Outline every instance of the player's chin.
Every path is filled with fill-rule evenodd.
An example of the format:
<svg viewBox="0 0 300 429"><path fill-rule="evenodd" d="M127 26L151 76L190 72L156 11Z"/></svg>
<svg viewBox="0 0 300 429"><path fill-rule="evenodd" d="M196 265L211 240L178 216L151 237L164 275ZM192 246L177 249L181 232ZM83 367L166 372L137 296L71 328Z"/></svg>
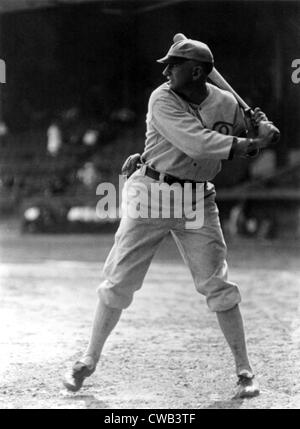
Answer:
<svg viewBox="0 0 300 429"><path fill-rule="evenodd" d="M176 90L176 85L173 81L169 80L167 82L168 86L169 84L170 89L175 90Z"/></svg>

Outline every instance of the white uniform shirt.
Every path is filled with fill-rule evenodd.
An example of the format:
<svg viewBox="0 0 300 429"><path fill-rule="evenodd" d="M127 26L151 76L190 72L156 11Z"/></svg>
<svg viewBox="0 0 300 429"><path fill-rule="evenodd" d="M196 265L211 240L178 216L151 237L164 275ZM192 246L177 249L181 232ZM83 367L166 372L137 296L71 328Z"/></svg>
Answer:
<svg viewBox="0 0 300 429"><path fill-rule="evenodd" d="M205 181L212 180L221 169L221 161L229 158L234 136L238 136L245 131L245 123L238 104L233 95L207 83L209 93L206 99L198 106L187 102L169 88L169 84L165 83L157 88L150 96L146 122L147 126L145 148L142 156L146 164L162 173L167 173L182 179L198 181Z"/></svg>

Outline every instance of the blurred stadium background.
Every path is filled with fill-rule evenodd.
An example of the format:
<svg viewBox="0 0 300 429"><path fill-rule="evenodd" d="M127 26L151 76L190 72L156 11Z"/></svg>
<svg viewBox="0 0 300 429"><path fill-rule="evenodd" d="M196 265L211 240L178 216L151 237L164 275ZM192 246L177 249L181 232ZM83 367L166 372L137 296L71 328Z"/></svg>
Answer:
<svg viewBox="0 0 300 429"><path fill-rule="evenodd" d="M290 239L300 238L300 86L291 81L292 60L300 56L300 3L295 1L200 1L178 0L169 1L61 0L0 0L0 57L6 61L7 84L0 85L0 214L3 226L12 223L23 233L52 232L107 232L115 230L118 222L102 222L95 216L96 188L99 183L105 181L117 183L121 165L128 154L143 150L147 101L152 90L163 81L161 66L154 61L167 51L175 32L182 32L190 37L207 42L214 53L217 67L251 106L260 106L283 132L280 145L266 151L257 159L251 161L239 160L224 162L223 170L215 179L223 226L227 234L269 238L286 237Z"/></svg>

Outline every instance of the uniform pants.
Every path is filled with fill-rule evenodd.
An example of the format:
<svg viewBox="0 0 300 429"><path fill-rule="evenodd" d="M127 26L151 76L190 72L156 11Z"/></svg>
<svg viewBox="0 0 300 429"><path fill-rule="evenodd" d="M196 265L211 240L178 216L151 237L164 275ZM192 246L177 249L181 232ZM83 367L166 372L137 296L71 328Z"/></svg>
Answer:
<svg viewBox="0 0 300 429"><path fill-rule="evenodd" d="M240 294L237 285L228 280L228 269L226 259L226 247L221 228L218 210L215 200L215 192L204 198L204 222L202 227L195 229L186 229L186 218L155 219L151 218L140 218L134 219L127 216L122 218L115 236L114 244L106 260L103 271L104 279L97 291L106 305L113 308L123 309L128 307L132 301L134 292L140 289L152 259L163 239L170 233L173 237L185 263L190 270L197 291L205 296L210 310L215 312L229 310L241 301ZM132 188L137 187L142 183L148 187L155 180L137 172L127 181L126 186Z"/></svg>

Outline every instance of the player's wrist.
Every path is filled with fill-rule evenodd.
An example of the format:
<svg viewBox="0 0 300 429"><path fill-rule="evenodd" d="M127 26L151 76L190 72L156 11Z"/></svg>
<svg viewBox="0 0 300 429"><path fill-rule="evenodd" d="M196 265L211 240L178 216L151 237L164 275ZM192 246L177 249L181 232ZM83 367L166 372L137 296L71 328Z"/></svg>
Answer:
<svg viewBox="0 0 300 429"><path fill-rule="evenodd" d="M235 142L232 144L234 145L233 150L233 156L236 157L247 157L251 156L251 154L256 152L259 147L259 139L257 138L236 138Z"/></svg>

